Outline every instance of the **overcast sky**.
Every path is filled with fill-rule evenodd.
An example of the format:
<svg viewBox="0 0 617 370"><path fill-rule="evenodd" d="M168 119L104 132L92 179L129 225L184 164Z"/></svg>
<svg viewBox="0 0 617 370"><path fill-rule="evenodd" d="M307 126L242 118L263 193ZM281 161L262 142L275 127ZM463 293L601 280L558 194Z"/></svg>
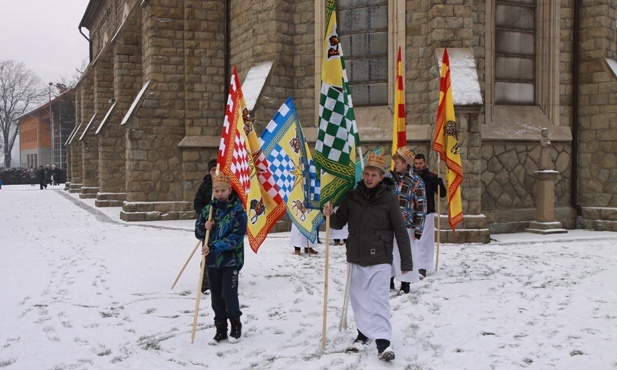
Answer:
<svg viewBox="0 0 617 370"><path fill-rule="evenodd" d="M82 65L82 61L88 59L88 41L80 34L78 27L89 1L85 0L22 0L16 1L0 0L0 60L14 60L23 63L40 77L45 83L59 81L63 76L68 82L75 74L75 69ZM88 31L83 29L84 34L88 35Z"/></svg>

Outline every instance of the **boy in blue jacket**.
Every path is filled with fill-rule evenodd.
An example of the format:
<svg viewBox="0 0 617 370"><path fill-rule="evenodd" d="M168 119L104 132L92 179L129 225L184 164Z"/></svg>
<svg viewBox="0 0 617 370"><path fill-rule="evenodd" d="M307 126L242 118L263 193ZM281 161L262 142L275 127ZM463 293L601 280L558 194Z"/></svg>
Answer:
<svg viewBox="0 0 617 370"><path fill-rule="evenodd" d="M223 174L213 175L212 184L214 200L204 207L196 223L195 232L196 237L201 240L205 239L206 229L211 231L209 242L202 247L202 254L206 256L206 270L210 286L212 308L214 312L214 320L216 328L216 333L210 344L216 344L227 339L234 344L240 339L242 326L240 319L241 314L238 296L239 273L244 263L244 237L246 233L247 221L247 216L242 203L238 197L232 193L228 176ZM212 221L207 221L211 207L213 211ZM228 337L228 318L231 325L231 330Z"/></svg>

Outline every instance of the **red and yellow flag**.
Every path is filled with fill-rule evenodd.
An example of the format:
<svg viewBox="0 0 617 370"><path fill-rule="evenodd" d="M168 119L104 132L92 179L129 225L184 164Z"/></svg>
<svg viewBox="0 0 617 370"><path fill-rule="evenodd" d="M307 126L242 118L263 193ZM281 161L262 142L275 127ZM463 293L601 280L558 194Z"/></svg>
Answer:
<svg viewBox="0 0 617 370"><path fill-rule="evenodd" d="M239 79L234 66L229 92L224 125L217 160L220 165L220 171L230 176L232 186L244 205L248 216L247 233L251 249L256 253L272 227L286 212L285 204L279 193L253 127L251 119L247 109Z"/></svg>
<svg viewBox="0 0 617 370"><path fill-rule="evenodd" d="M398 49L396 82L395 87L394 117L393 122L393 130L391 154L394 155L399 148L407 145L406 138L406 117L405 94L404 87L403 68L401 50L400 45ZM394 161L392 161L391 168L393 171L394 167Z"/></svg>
<svg viewBox="0 0 617 370"><path fill-rule="evenodd" d="M460 157L457 132L455 120L455 116L451 85L449 56L446 48L444 50L442 61L439 104L438 109L435 134L433 145L433 150L437 152L446 165L447 192L448 206L448 216L449 224L454 232L456 224L463 220L461 193L460 186L463 180L462 162Z"/></svg>

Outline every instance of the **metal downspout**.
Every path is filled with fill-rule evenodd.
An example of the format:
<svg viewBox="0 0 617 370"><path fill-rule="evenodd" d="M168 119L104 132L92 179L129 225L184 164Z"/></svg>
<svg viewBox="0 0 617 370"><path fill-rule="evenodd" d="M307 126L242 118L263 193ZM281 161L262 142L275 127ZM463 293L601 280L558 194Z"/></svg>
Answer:
<svg viewBox="0 0 617 370"><path fill-rule="evenodd" d="M225 14L224 35L224 44L225 42L224 51L224 61L225 89L227 90L230 84L230 75L231 71L230 62L230 20L231 0L225 0L224 9ZM224 97L224 104L227 105L227 96L228 92L226 90L223 99Z"/></svg>
<svg viewBox="0 0 617 370"><path fill-rule="evenodd" d="M572 95L573 93L572 104L572 116L571 120L572 128L572 163L571 186L571 199L572 205L576 211L577 219L576 226L579 227L579 220L582 216L582 209L578 202L578 178L579 174L578 167L579 163L578 158L578 139L579 123L578 119L579 111L579 73L580 51L579 33L580 23L580 8L581 0L574 0L573 29L573 49L572 82L573 86Z"/></svg>
<svg viewBox="0 0 617 370"><path fill-rule="evenodd" d="M81 35L88 41L89 45L89 62L92 61L92 45L91 40L81 31L82 27L78 27L78 29Z"/></svg>

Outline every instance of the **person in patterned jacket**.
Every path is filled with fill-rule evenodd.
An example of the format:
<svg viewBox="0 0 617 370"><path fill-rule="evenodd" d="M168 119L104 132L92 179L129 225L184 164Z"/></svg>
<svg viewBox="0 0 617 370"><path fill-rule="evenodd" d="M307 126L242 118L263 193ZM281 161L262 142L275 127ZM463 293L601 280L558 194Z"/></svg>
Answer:
<svg viewBox="0 0 617 370"><path fill-rule="evenodd" d="M228 176L221 174L213 175L212 184L214 200L203 208L195 227L195 235L200 241L205 239L206 230L210 230L211 234L208 243L203 245L202 254L206 256L206 267L211 293L211 300L216 330L216 334L210 344L215 344L227 339L233 343L237 342L241 336L242 325L240 319L241 313L238 296L239 273L244 263L244 240L247 224L247 216L242 203L236 195L232 193ZM231 330L228 338L227 325L228 318L231 325ZM212 222L208 220L211 206L213 210Z"/></svg>
<svg viewBox="0 0 617 370"><path fill-rule="evenodd" d="M397 253L399 248L394 248L394 252L393 256L394 260L392 272L393 277L390 282L390 288L394 290L394 277L401 282L400 293L409 293L410 289L410 283L414 283L419 281L419 277L418 264L416 260L419 253L417 249L418 241L422 236L427 207L427 202L424 183L421 178L410 170L414 160L414 152L410 149L406 147L400 147L392 158L394 162L394 170L387 175L395 182L395 187L394 191L399 200L399 204L410 237L412 257L414 269L403 275L400 269L400 255Z"/></svg>

